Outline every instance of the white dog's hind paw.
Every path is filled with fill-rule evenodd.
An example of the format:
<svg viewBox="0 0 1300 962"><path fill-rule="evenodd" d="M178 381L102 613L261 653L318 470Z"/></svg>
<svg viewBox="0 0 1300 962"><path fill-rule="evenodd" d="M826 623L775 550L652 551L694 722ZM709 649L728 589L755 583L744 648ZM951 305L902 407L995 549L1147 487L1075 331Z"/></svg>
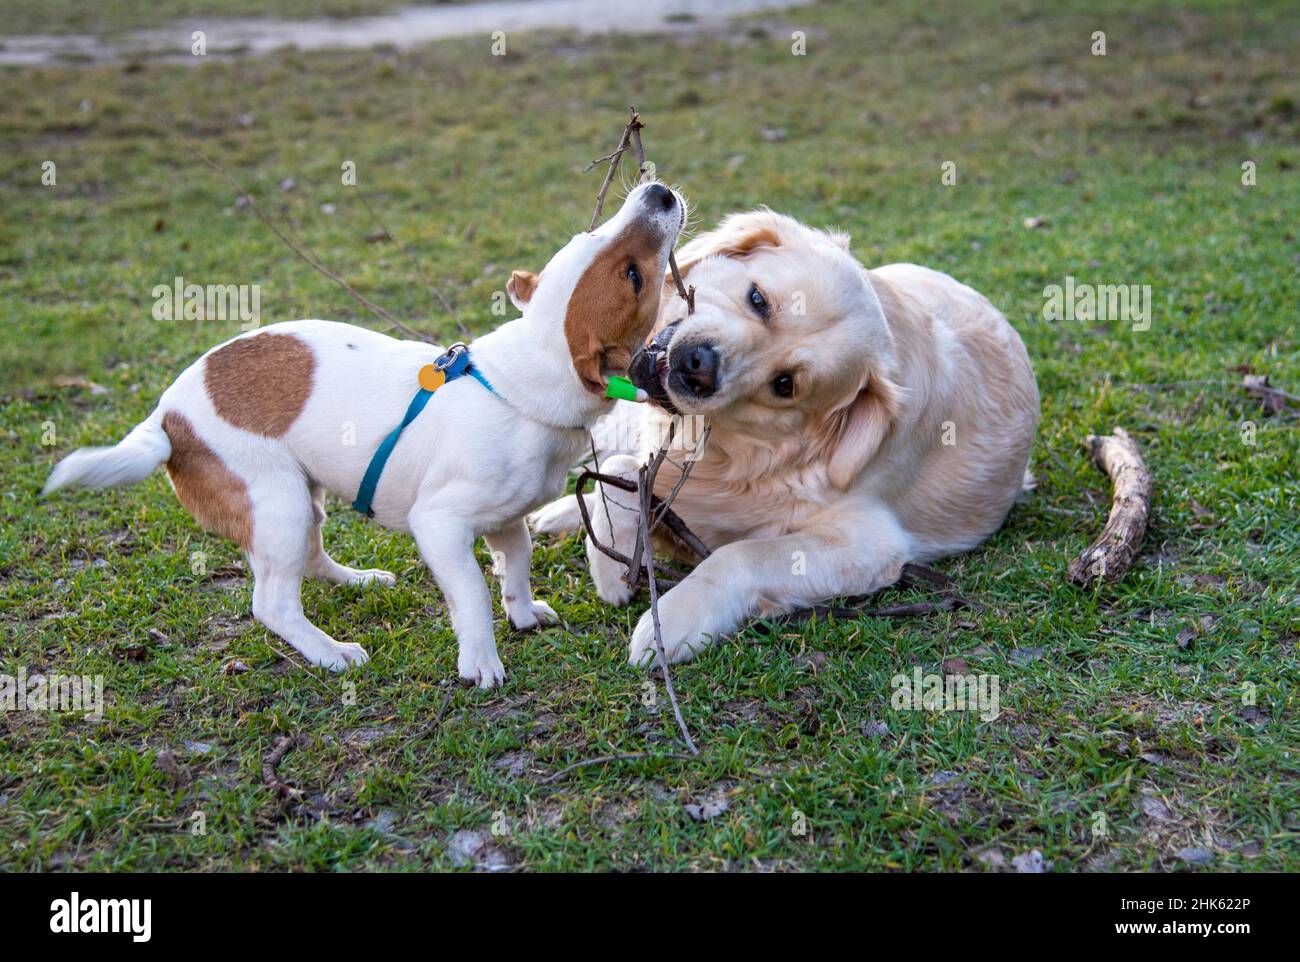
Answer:
<svg viewBox="0 0 1300 962"><path fill-rule="evenodd" d="M577 529L582 523L576 495L569 495L558 499L529 514L526 519L533 531L543 534L558 536Z"/></svg>
<svg viewBox="0 0 1300 962"><path fill-rule="evenodd" d="M390 572L380 569L355 570L348 583L361 586L376 584L391 587L397 584L396 576Z"/></svg>
<svg viewBox="0 0 1300 962"><path fill-rule="evenodd" d="M499 686L505 679L504 668L495 650L472 650L468 652L462 651L458 657L458 673L461 680L467 687L476 685L481 688L487 689Z"/></svg>
<svg viewBox="0 0 1300 962"><path fill-rule="evenodd" d="M308 654L304 653L304 657L312 664L320 667L324 667L333 672L341 672L353 667L364 665L369 661L369 655L361 645L354 643L335 643L332 647Z"/></svg>
<svg viewBox="0 0 1300 962"><path fill-rule="evenodd" d="M528 631L543 625L554 625L560 622L559 615L546 603L541 601L533 600L527 603L507 606L507 619L512 629L518 631Z"/></svg>

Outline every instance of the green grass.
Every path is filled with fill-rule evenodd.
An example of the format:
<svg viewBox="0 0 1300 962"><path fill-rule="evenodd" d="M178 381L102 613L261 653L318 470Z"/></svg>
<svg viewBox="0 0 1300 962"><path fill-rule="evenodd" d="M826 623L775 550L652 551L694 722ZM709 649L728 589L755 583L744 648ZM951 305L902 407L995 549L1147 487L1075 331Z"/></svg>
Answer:
<svg viewBox="0 0 1300 962"><path fill-rule="evenodd" d="M512 36L506 59L471 38L406 53L298 54L248 61L0 72L0 288L7 335L1 343L0 653L4 669L103 675L110 702L100 725L53 713L0 713L0 869L333 869L450 867L452 833L509 821L495 857L528 869L985 869L976 853L1041 851L1057 870L1189 868L1177 851L1203 847L1220 870L1298 869L1300 729L1297 713L1298 453L1295 417L1270 414L1232 386L1244 364L1298 394L1296 219L1300 198L1294 5L1276 1L1235 10L1215 4L904 4L823 4L689 39ZM983 548L940 565L983 610L742 634L674 673L702 757L584 769L554 787L537 779L573 761L613 752L678 750L671 713L642 706L644 674L623 666L624 646L643 604L617 611L596 600L575 541L537 545L533 581L572 629L515 637L497 620L507 686L490 694L455 687L455 647L441 598L408 539L363 523L337 503L325 537L335 558L398 572L397 589L358 591L307 585L304 605L322 629L371 651L368 667L342 677L307 670L249 616L249 590L237 549L198 531L158 475L130 490L34 497L61 453L122 437L196 353L236 332L234 323L153 321L151 288L181 274L194 283L260 283L265 320L313 316L366 322L359 307L282 247L178 139L193 137L367 296L450 340L457 332L396 246L372 242L364 195L440 284L468 329L485 331L510 268L535 268L588 218L598 176L578 171L616 137L628 102L644 112L648 155L693 197L701 224L757 203L849 231L865 264L910 260L945 270L985 292L1023 334L1038 373L1044 412L1033 460L1041 484ZM1079 441L1120 423L1141 441L1155 478L1154 521L1138 564L1120 585L1086 593L1064 583L1063 566L1100 528L1110 493ZM1001 717L891 710L890 677L958 655L1001 680ZM1042 319L1044 286L1078 280L1152 285L1152 327ZM279 770L303 795L283 801L261 782L261 757L282 733L302 736ZM722 795L730 805L713 821L691 822L682 803ZM807 31L808 56L790 56L790 30ZM340 186L342 161L357 162L359 188ZM1107 31L1107 57L1087 52L1096 29ZM40 186L44 160L57 163L57 187ZM940 185L945 160L957 163L958 186ZM1241 185L1244 160L1257 163L1257 186Z"/></svg>

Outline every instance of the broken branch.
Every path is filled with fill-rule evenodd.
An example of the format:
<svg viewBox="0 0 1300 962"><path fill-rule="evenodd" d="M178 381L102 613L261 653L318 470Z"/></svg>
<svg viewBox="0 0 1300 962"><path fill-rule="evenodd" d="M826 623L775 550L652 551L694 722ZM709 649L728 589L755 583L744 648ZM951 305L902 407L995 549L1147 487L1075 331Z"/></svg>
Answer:
<svg viewBox="0 0 1300 962"><path fill-rule="evenodd" d="M584 498L587 482L594 481L612 486L628 492L636 492L637 484L622 478L586 469L579 474L576 483L579 512L582 517L585 532L595 547L608 557L625 565L630 564L630 558L610 546L604 544L596 538ZM711 553L707 546L689 529L681 518L667 506L670 502L662 501L656 496L652 496L652 505L660 514L662 524L667 528L685 545L702 560ZM674 576L685 577L686 572L673 571Z"/></svg>
<svg viewBox="0 0 1300 962"><path fill-rule="evenodd" d="M637 752L624 754L606 755L573 763L547 776L538 780L538 784L543 785L553 784L564 779L572 772L578 769L617 762L650 759L688 759L692 756L682 753L671 753L663 754L647 752Z"/></svg>
<svg viewBox="0 0 1300 962"><path fill-rule="evenodd" d="M608 162L608 170L597 196L595 209L588 231L595 230L601 216L606 195L613 180L623 153L632 145L634 136L640 159L639 171L644 176L645 168L644 155L639 132L644 126L634 106L629 106L630 118L624 130L618 145L614 151L607 155L595 159L584 169L584 173L603 163Z"/></svg>
<svg viewBox="0 0 1300 962"><path fill-rule="evenodd" d="M922 565L908 563L903 566L897 586L914 588L929 587L939 591L940 600L872 608L865 606L872 596L859 596L847 599L848 605L816 605L795 610L775 620L778 625L784 626L800 624L816 618L833 618L847 620L865 617L886 617L893 618L922 616L966 608L980 610L983 606L958 594L954 583L939 571ZM755 627L764 634L770 634L772 629L762 622L756 622Z"/></svg>
<svg viewBox="0 0 1300 962"><path fill-rule="evenodd" d="M641 468L639 474L640 489L639 494L640 514L639 518L641 537L645 544L645 567L650 596L650 608L657 656L664 679L666 688L677 723L688 749L693 756L699 754L684 720L677 700L664 647L658 609L658 594L653 555L651 547L648 517L650 513L654 475L661 459Z"/></svg>
<svg viewBox="0 0 1300 962"><path fill-rule="evenodd" d="M1101 581L1117 582L1126 573L1135 558L1146 530L1150 512L1151 478L1137 444L1123 428L1115 427L1113 435L1089 436L1085 442L1098 466L1111 478L1113 490L1112 509L1101 534L1079 557L1071 561L1067 569L1068 580L1080 587L1086 587Z"/></svg>
<svg viewBox="0 0 1300 962"><path fill-rule="evenodd" d="M291 736L281 736L275 743L272 749L262 760L262 774L263 782L279 796L283 798L292 797L300 794L299 790L279 778L277 768L285 756L295 745L295 738Z"/></svg>

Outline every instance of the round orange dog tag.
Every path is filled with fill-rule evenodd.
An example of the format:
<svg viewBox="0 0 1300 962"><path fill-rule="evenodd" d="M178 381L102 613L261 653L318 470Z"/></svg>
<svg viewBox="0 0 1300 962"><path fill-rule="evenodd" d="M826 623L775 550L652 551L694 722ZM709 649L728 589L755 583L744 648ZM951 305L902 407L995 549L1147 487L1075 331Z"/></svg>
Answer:
<svg viewBox="0 0 1300 962"><path fill-rule="evenodd" d="M422 366L419 372L418 379L420 387L428 392L434 392L445 383L445 372L432 364Z"/></svg>

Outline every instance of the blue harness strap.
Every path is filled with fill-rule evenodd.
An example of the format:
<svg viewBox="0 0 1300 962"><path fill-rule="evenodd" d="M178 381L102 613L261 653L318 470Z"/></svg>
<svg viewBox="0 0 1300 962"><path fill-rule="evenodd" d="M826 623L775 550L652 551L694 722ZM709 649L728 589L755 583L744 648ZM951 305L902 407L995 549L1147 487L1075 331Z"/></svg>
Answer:
<svg viewBox="0 0 1300 962"><path fill-rule="evenodd" d="M372 502L384 468L404 429L419 415L438 388L467 374L475 379L493 394L497 393L485 376L472 364L468 350L463 344L456 344L420 372L420 387L412 399L400 424L381 441L365 472L352 507L368 517L373 517Z"/></svg>

